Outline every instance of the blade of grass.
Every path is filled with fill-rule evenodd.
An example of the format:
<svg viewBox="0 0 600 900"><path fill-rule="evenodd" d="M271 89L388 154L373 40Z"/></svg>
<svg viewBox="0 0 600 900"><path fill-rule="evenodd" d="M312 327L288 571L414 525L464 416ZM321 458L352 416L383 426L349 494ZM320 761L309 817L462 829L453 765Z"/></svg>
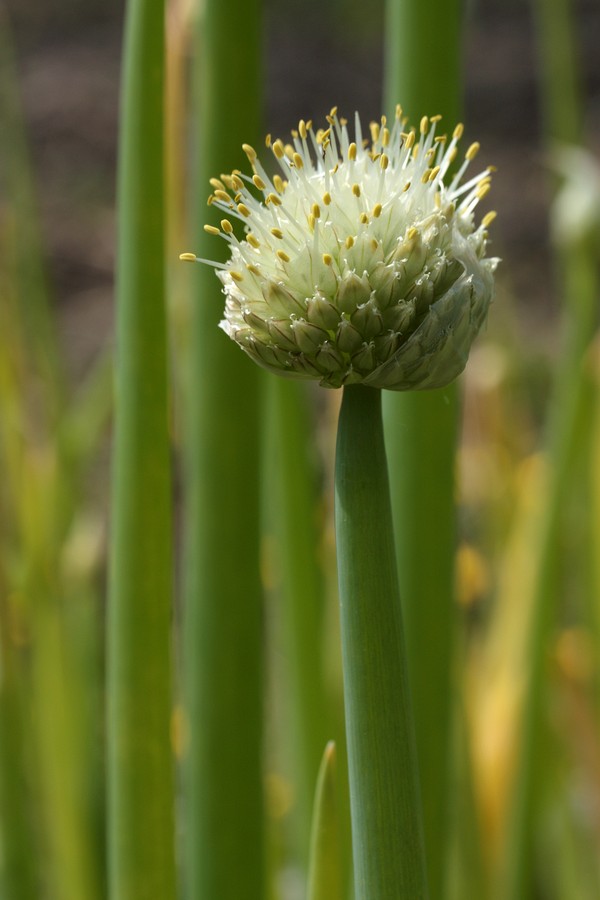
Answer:
<svg viewBox="0 0 600 900"><path fill-rule="evenodd" d="M344 388L336 448L335 513L344 679L356 900L418 900L427 896L419 785L398 585L382 419L381 392L358 384Z"/></svg>
<svg viewBox="0 0 600 900"><path fill-rule="evenodd" d="M311 833L309 870L307 900L343 900L343 880L341 866L340 841L336 794L336 779L335 775L336 761L335 742L329 742L326 747L318 774L314 805Z"/></svg>
<svg viewBox="0 0 600 900"><path fill-rule="evenodd" d="M172 579L170 452L168 431L167 334L164 297L163 134L164 8L160 0L129 0L126 16L118 185L118 221L116 421L112 498L113 502L108 621L108 680L109 894L112 900L139 900L150 897L175 898L173 763L169 732L172 698L170 631Z"/></svg>
<svg viewBox="0 0 600 900"><path fill-rule="evenodd" d="M188 899L264 900L266 892L261 751L262 735L262 593L259 574L259 374L239 349L218 330L223 304L220 286L211 267L197 266L190 346L190 375L187 402L187 494L185 567L184 679L189 738L185 764L186 882ZM242 143L258 137L260 106L261 5L259 0L227 2L207 0L198 26L195 71L197 168L194 207L194 248L199 256L218 259L225 246L201 230L206 221L219 224L206 204L210 178L243 165Z"/></svg>
<svg viewBox="0 0 600 900"><path fill-rule="evenodd" d="M447 850L445 835L447 826L451 736L451 666L455 628L453 578L455 545L454 466L458 412L457 387L452 385L442 390L401 394L385 392L384 411L398 561L406 627L407 649L414 710L422 797L429 886L433 897L443 899ZM436 0L387 0L384 78L384 108L391 113L399 102L414 123L424 114L442 114L449 129L455 124L462 102L461 73L461 1L455 0L441 4Z"/></svg>

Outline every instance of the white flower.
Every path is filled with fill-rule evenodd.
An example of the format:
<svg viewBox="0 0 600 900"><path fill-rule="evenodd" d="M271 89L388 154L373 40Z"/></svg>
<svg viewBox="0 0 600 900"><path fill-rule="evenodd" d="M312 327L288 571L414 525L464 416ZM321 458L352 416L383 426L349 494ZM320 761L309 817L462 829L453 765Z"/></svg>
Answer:
<svg viewBox="0 0 600 900"><path fill-rule="evenodd" d="M252 147L243 145L253 170L252 178L238 171L210 181L215 190L208 202L244 224L244 238L239 240L228 217L222 220L220 229L207 225L206 231L223 236L230 246L230 259L225 265L214 263L226 296L225 317L220 326L260 365L287 377L316 379L329 388L355 383L396 390L435 388L447 384L464 369L470 346L485 318L492 297L495 260L485 257L487 229L495 214L489 212L476 229L472 212L490 188L491 167L461 184L465 172L480 146L471 144L462 163L449 175L464 127L458 125L451 136L435 136L440 116L421 119L419 131L407 130L400 108L390 129L385 119L370 125L370 141L363 139L360 119L356 114L354 142L350 140L346 123L333 108L327 119L329 128L315 132L311 123L300 122L291 144L266 139L280 171L270 176Z"/></svg>

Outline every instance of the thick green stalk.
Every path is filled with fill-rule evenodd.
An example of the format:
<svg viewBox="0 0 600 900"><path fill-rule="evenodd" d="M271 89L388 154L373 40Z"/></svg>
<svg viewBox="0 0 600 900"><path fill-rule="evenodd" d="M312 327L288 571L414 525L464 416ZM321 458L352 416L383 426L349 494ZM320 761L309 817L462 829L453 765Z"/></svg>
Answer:
<svg viewBox="0 0 600 900"><path fill-rule="evenodd" d="M168 429L167 334L164 295L163 101L164 9L161 0L130 0L127 7L119 153L118 214L116 422L113 474L113 506L108 624L108 678L109 895L112 900L170 900L175 896L173 766L169 732L172 700L171 644L172 544L170 461Z"/></svg>
<svg viewBox="0 0 600 900"><path fill-rule="evenodd" d="M330 741L326 746L318 774L312 821L310 848L310 859L307 896L308 900L343 900L343 881L341 865L339 817L336 796L336 751L334 742Z"/></svg>
<svg viewBox="0 0 600 900"><path fill-rule="evenodd" d="M458 394L455 384L441 390L400 394L385 392L384 410L393 511L397 537L397 553L406 627L406 639L413 700L421 784L429 885L433 898L444 898L446 880L444 876L447 854L448 801L451 745L452 664L455 624L453 586L455 544L454 465L458 418ZM391 113L398 102L415 125L423 114L443 114L442 131L454 128L462 104L461 73L461 0L386 0L386 49L384 73L384 107Z"/></svg>
<svg viewBox="0 0 600 900"><path fill-rule="evenodd" d="M189 737L185 765L186 879L188 900L265 900L265 879L261 750L262 732L262 593L259 572L259 371L217 327L224 311L221 287L212 268L197 265L190 353L190 376L187 410L187 524L185 570L186 592L184 664L185 698ZM202 231L203 223L218 221L206 202L210 191L209 178L247 164L240 144L256 141L259 133L261 24L260 2L207 0L199 26L195 81L197 88L197 176L194 218L196 225L192 247L201 256L216 260L224 251L224 243ZM233 22L243 29L243 39L234 42Z"/></svg>
<svg viewBox="0 0 600 900"><path fill-rule="evenodd" d="M427 896L418 775L398 584L381 409L381 393L357 384L344 389L338 429L335 483L335 512L341 618L345 702L349 771L356 900L420 900Z"/></svg>

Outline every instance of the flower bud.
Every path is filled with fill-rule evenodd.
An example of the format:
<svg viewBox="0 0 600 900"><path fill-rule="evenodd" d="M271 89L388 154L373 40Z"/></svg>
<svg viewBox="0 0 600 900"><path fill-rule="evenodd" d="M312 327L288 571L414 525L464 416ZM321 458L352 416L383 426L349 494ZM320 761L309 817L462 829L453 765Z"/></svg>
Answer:
<svg viewBox="0 0 600 900"><path fill-rule="evenodd" d="M451 171L463 129L457 127L450 138L435 136L439 118L425 119L425 133L406 132L400 112L391 128L371 127L372 144L363 143L360 119L355 117L356 142L350 142L347 126L332 110L327 131L314 132L308 122L294 134L291 150L278 140L270 144L281 173L270 177L255 153L252 157L253 179L237 179L230 193L218 189L209 202L243 223L244 237L237 237L228 220L220 236L231 245L227 264L215 266L226 296L223 330L263 367L289 377L315 379L328 388L358 383L394 390L425 389L445 386L464 369L472 341L484 322L493 295L493 274L498 260L486 256L491 212L476 227L473 210L489 190L491 168L464 182L464 175L475 155L472 144L461 163Z"/></svg>

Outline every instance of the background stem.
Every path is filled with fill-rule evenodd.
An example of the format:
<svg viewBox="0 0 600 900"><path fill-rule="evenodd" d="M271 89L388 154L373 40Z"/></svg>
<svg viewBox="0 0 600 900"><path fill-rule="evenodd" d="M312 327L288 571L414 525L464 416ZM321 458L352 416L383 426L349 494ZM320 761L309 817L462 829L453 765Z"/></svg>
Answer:
<svg viewBox="0 0 600 900"><path fill-rule="evenodd" d="M259 572L260 512L259 496L260 372L217 327L223 312L221 286L210 266L196 266L192 318L187 415L187 444L184 666L186 712L189 723L189 744L185 763L186 877L188 900L263 900L267 894L265 883L262 769L262 589ZM196 253L217 260L225 251L225 243L202 231L203 223L218 224L219 219L208 205L209 178L248 165L240 145L259 139L260 98L261 3L257 0L207 0L198 25L194 77L197 116L195 126L197 179L193 213ZM233 23L244 34L231 53Z"/></svg>
<svg viewBox="0 0 600 900"><path fill-rule="evenodd" d="M394 521L398 538L396 548L406 627L406 641L413 701L421 786L429 885L433 898L443 898L447 881L444 876L447 854L448 800L451 757L452 662L456 628L454 598L455 510L455 454L458 426L458 395L455 383L442 390L385 394L384 410ZM386 49L384 71L384 107L390 116L399 102L414 125L422 115L443 114L442 131L454 128L461 109L462 3L458 0L386 0ZM422 651L426 639L427 652Z"/></svg>
<svg viewBox="0 0 600 900"><path fill-rule="evenodd" d="M172 697L170 630L172 578L170 453L167 406L166 322L164 297L163 146L163 98L164 10L161 0L130 0L127 10L122 96L118 191L119 217L117 292L117 399L112 502L113 508L109 596L108 663L109 893L111 900L146 900L150 897L175 898L173 766L169 732Z"/></svg>

